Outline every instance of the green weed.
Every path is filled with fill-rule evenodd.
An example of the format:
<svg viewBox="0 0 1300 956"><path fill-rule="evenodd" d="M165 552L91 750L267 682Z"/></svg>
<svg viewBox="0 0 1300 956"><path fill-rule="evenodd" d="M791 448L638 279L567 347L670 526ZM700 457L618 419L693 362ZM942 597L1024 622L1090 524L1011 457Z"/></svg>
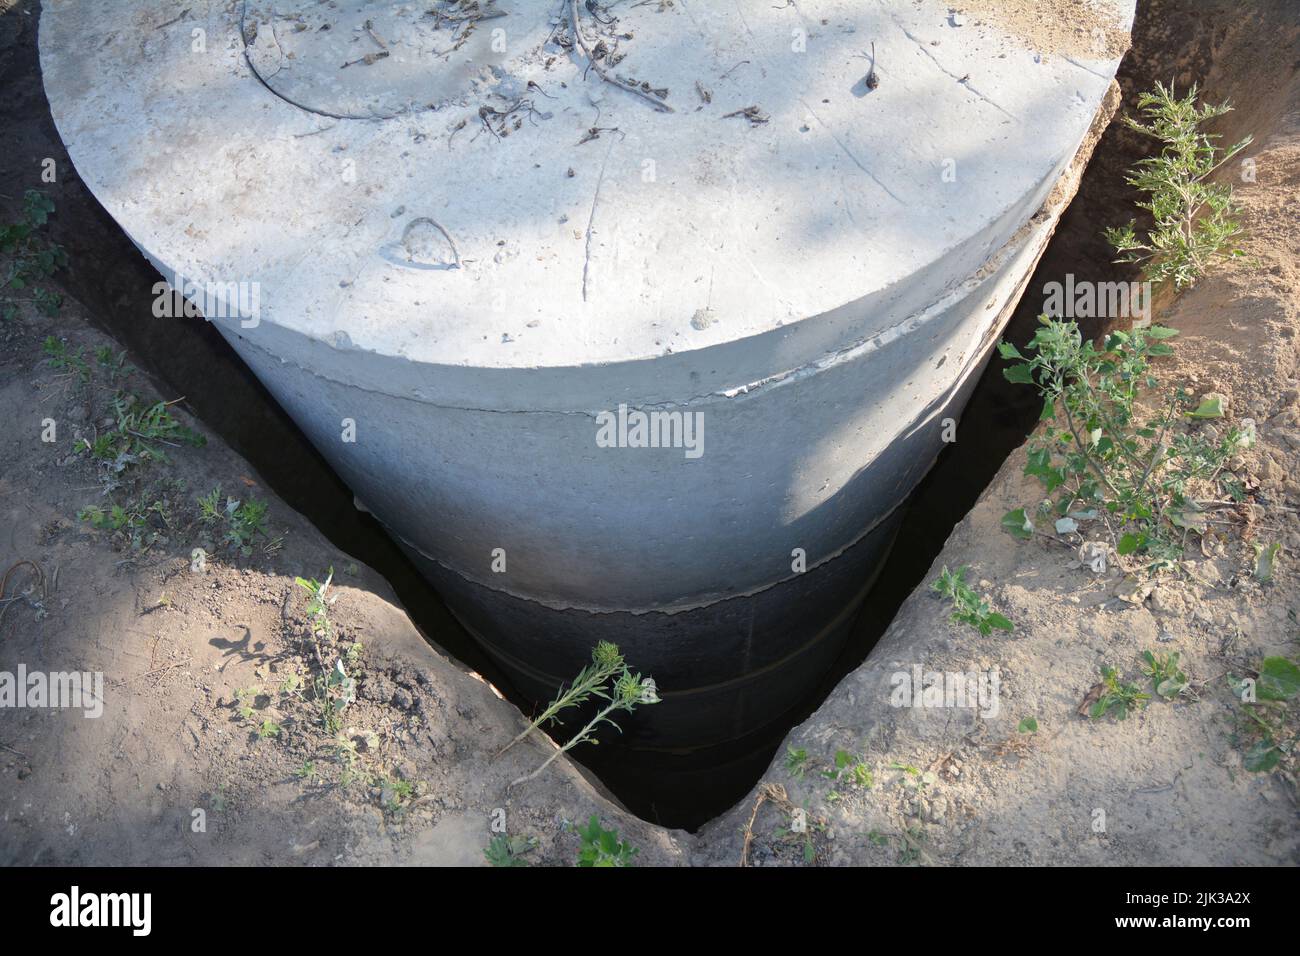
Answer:
<svg viewBox="0 0 1300 956"><path fill-rule="evenodd" d="M545 723L558 720L558 716L563 710L583 704L594 695L603 697L607 682L625 668L625 662L616 644L600 640L592 651L592 663L583 668L567 688L562 688L558 695L529 726L498 752L496 756L503 754L533 731Z"/></svg>
<svg viewBox="0 0 1300 956"><path fill-rule="evenodd" d="M795 748L791 745L787 745L785 760L786 771L790 776L801 779L805 774L808 755L806 748Z"/></svg>
<svg viewBox="0 0 1300 956"><path fill-rule="evenodd" d="M639 706L652 705L660 702L655 681L650 677L643 677L629 669L614 645L609 645L602 653L599 644L593 654L593 662L598 651L609 657L617 654L622 671L610 686L591 690L589 694L607 702L588 723L564 744L550 755L536 770L511 782L510 787L519 785L538 776L550 763L573 748L585 742L596 744L595 731L603 724L608 724L621 731L613 716L620 712L631 713Z"/></svg>
<svg viewBox="0 0 1300 956"><path fill-rule="evenodd" d="M94 442L83 439L83 448L114 473L121 473L131 466L152 461L166 462L166 456L160 445L178 447L182 445L201 446L207 441L204 436L182 424L168 409L174 402L159 402L148 404L135 393L118 392L111 405L114 426L96 437Z"/></svg>
<svg viewBox="0 0 1300 956"><path fill-rule="evenodd" d="M616 830L606 830L601 827L598 816L593 814L586 826L577 828L581 842L576 865L580 867L631 867L639 849L621 840Z"/></svg>
<svg viewBox="0 0 1300 956"><path fill-rule="evenodd" d="M537 846L536 838L510 837L500 833L493 838L483 852L490 865L494 867L525 867L529 865L523 857Z"/></svg>
<svg viewBox="0 0 1300 956"><path fill-rule="evenodd" d="M1100 696L1089 708L1089 717L1096 719L1111 713L1120 720L1125 720L1134 709L1143 709L1151 697L1141 691L1136 684L1122 681L1116 669L1103 665L1101 669L1103 687Z"/></svg>
<svg viewBox="0 0 1300 956"><path fill-rule="evenodd" d="M198 499L200 521L206 526L220 530L222 541L246 556L252 553L251 544L255 537L266 534L265 528L269 505L255 498L244 501L228 496L223 499L220 484L208 494Z"/></svg>
<svg viewBox="0 0 1300 956"><path fill-rule="evenodd" d="M856 786L869 789L873 784L874 778L870 768L859 758L847 751L840 749L835 753L833 769L821 771L822 775L831 780L839 782L846 782Z"/></svg>
<svg viewBox="0 0 1300 956"><path fill-rule="evenodd" d="M331 566L324 582L319 582L314 579L295 578L295 583L309 594L309 598L306 610L313 636L319 639L328 639L332 637L333 630L328 614L329 607L337 600L327 596L334 572Z"/></svg>
<svg viewBox="0 0 1300 956"><path fill-rule="evenodd" d="M1137 205L1151 215L1154 224L1144 237L1138 235L1135 222L1105 231L1106 237L1121 258L1117 261L1142 264L1146 278L1157 284L1169 282L1179 291L1196 283L1217 260L1237 258L1244 253L1234 245L1243 230L1236 217L1240 211L1230 184L1210 182L1210 176L1252 143L1250 135L1225 150L1214 145L1219 137L1200 131L1201 125L1231 111L1229 104L1198 106L1196 85L1181 99L1172 90L1157 82L1155 91L1141 94L1137 107L1146 122L1127 116L1122 120L1129 128L1162 142L1160 155L1139 161L1126 180L1148 197Z"/></svg>
<svg viewBox="0 0 1300 956"><path fill-rule="evenodd" d="M1144 651L1141 656L1144 665L1143 670L1150 678L1156 694L1165 699L1173 699L1188 690L1189 680L1179 666L1180 653L1176 652L1156 656L1150 651Z"/></svg>
<svg viewBox="0 0 1300 956"><path fill-rule="evenodd" d="M52 199L36 190L28 189L24 194L22 217L19 221L0 227L0 289L6 293L0 304L0 316L11 320L16 314L16 301L30 301L42 313L49 316L56 315L63 301L60 294L38 284L66 266L69 260L62 247L47 240L44 235L44 230L55 207ZM15 298L11 293L25 290L31 287L31 299Z"/></svg>
<svg viewBox="0 0 1300 956"><path fill-rule="evenodd" d="M1237 733L1238 742L1245 750L1242 763L1249 772L1269 773L1281 764L1293 771L1296 748L1300 741L1300 726L1297 722L1293 702L1300 693L1300 667L1287 658L1276 656L1263 659L1252 683L1231 674L1227 677L1234 696L1242 703L1238 714L1245 718Z"/></svg>
<svg viewBox="0 0 1300 956"><path fill-rule="evenodd" d="M70 352L66 342L50 334L43 342L43 350L49 367L72 374L80 384L87 384L91 378L91 369L83 356L84 349L80 346Z"/></svg>
<svg viewBox="0 0 1300 956"><path fill-rule="evenodd" d="M931 589L949 599L952 607L951 621L961 623L967 623L974 627L983 635L989 635L993 629L1011 631L1015 625L1004 616L992 611L988 600L979 596L965 581L965 576L970 569L966 566L959 567L954 573L944 566L939 576L931 585Z"/></svg>
<svg viewBox="0 0 1300 956"><path fill-rule="evenodd" d="M1204 531L1206 497L1197 498L1195 489L1213 490L1231 456L1253 443L1253 434L1233 426L1220 437L1215 432L1187 431L1184 421L1213 416L1181 389L1168 389L1157 413L1143 416L1136 403L1140 392L1159 385L1149 366L1151 358L1171 354L1174 330L1158 326L1110 333L1100 350L1083 339L1075 322L1043 317L1026 356L1008 342L1000 345L1002 357L1018 362L1003 371L1009 381L1034 385L1045 400L1041 420L1048 424L1029 443L1025 474L1039 479L1050 497L1044 515L1075 528L1080 521L1102 520L1118 555L1142 555L1152 571L1173 565L1181 557L1187 535ZM1033 534L1033 520L1021 508L1003 517L1004 529L1026 539Z"/></svg>

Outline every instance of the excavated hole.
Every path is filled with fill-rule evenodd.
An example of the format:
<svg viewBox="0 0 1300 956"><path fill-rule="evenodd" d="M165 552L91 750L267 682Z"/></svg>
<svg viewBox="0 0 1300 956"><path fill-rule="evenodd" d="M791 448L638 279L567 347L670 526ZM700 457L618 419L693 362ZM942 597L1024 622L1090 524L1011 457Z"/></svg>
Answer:
<svg viewBox="0 0 1300 956"><path fill-rule="evenodd" d="M128 347L146 370L186 399L193 412L253 464L274 492L313 522L338 547L385 575L417 625L443 649L490 680L527 713L533 708L455 621L436 594L372 518L353 509L351 493L211 326L202 321L158 320L151 316L152 287L159 277L84 188L76 181L62 184L58 198L63 241L74 263L66 282L101 327ZM630 810L653 822L693 830L740 799L763 773L786 732L815 709L839 680L865 658L907 596L920 585L954 525L966 514L1007 456L1034 427L1040 406L1031 390L1006 384L996 358L981 380L962 419L958 441L949 446L913 497L895 548L860 614L848 646L816 692L763 734L702 755L643 757L622 748L616 734L574 752ZM1005 336L1022 345L1032 332L1045 284L1074 273L1076 280L1114 281L1133 277L1113 264L1100 234L1101 226L1128 220L1136 198L1124 183L1124 171L1145 154L1146 144L1114 123L1099 144L1078 193L1029 284ZM1133 46L1119 73L1127 107L1158 78L1184 87L1207 75L1214 29L1196 0L1149 0L1140 4ZM58 142L39 83L33 43L0 50L0 73L13 78L14 99L0 113L14 133L15 148L0 163L6 181L17 182L31 163L52 152L62 169L72 169Z"/></svg>

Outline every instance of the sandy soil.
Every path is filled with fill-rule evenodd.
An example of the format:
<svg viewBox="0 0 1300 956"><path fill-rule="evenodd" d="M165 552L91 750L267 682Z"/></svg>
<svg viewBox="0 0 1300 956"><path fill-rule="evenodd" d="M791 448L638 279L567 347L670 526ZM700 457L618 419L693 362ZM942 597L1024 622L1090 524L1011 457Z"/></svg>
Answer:
<svg viewBox="0 0 1300 956"><path fill-rule="evenodd" d="M418 633L379 576L332 548L306 521L265 491L251 467L210 435L204 447L162 447L169 461L130 465L105 496L106 469L77 447L112 426L110 403L120 391L168 401L126 360L119 371L117 343L86 328L79 306L69 299L56 321L37 316L29 307L0 329L0 456L4 530L0 535L0 574L8 570L0 623L0 672L102 672L102 717L85 717L81 710L0 707L0 862L11 864L481 864L495 824L513 837L537 841L528 862L560 865L575 860L580 840L570 824L596 815L639 848L644 864L669 864L682 856L678 839L620 811L564 759L535 781L508 793L506 783L540 764L554 748L546 738L525 742L497 761L491 756L525 726L519 712L482 680L439 654ZM200 520L197 499L219 485L224 495L267 502L270 520L245 555ZM299 576L322 579L334 568L333 637L322 660L313 649ZM311 683L340 659L356 684L356 701L344 710L337 733L324 729ZM138 533L94 529L77 512L111 502L151 510ZM67 355L80 355L88 370L52 367L42 345L48 335L64 339ZM181 403L171 407L181 421L202 432ZM195 547L211 555L197 572L191 557ZM49 420L56 424L55 442L40 440ZM95 355L103 347L114 357L106 366Z"/></svg>

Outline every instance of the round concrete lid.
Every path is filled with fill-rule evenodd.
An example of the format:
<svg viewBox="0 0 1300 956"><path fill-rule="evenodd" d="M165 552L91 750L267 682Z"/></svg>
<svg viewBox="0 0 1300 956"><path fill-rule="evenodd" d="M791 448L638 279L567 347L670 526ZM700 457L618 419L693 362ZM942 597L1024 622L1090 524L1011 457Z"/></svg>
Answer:
<svg viewBox="0 0 1300 956"><path fill-rule="evenodd" d="M389 119L402 113L443 108L474 94L488 94L507 64L508 43L494 43L491 31L479 28L501 17L484 7L461 13L413 4L377 3L366 0L336 0L327 4L298 0L245 0L240 18L249 64L266 86L293 105L324 115L350 119Z"/></svg>
<svg viewBox="0 0 1300 956"><path fill-rule="evenodd" d="M681 0L588 4L583 0L435 0L397 4L343 0L238 0L202 5L174 0L46 0L41 27L42 64L53 115L82 178L143 250L193 283L257 283L260 322L332 345L469 370L599 366L754 341L723 387L817 360L901 322L973 272L1032 216L1084 134L1125 48L1134 0L985 0L953 13L948 0L802 0L787 3Z"/></svg>

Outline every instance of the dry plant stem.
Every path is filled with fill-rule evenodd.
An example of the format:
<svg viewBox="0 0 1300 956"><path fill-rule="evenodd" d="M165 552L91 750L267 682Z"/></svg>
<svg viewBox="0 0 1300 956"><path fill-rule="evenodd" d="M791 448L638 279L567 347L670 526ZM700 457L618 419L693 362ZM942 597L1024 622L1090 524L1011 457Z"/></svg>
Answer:
<svg viewBox="0 0 1300 956"><path fill-rule="evenodd" d="M513 781L509 784L508 789L512 788L537 777L557 758L585 739L587 734L592 730L611 713L622 706L621 702L616 699L600 711L582 730L566 743L551 754L543 764L530 773Z"/></svg>
<svg viewBox="0 0 1300 956"><path fill-rule="evenodd" d="M1147 491L1153 501L1157 518L1163 517L1163 508L1156 488L1148 486L1147 481L1164 451L1163 440L1172 419L1170 417L1176 409L1175 401L1172 397L1167 404L1163 427L1156 445L1152 450L1150 459L1145 465L1137 459L1120 442L1117 446L1133 469L1143 469L1137 487ZM1098 413L1101 417L1105 428L1115 435L1122 433L1098 402ZM1096 396L1096 391L1090 381L1084 377L1083 382L1090 395ZM1108 486L1114 492L1113 486L1107 481Z"/></svg>
<svg viewBox="0 0 1300 956"><path fill-rule="evenodd" d="M7 592L10 577L19 567L29 566L36 572L36 582L40 586L42 602L49 596L44 572L40 565L31 560L21 559L9 567L0 581L0 598ZM0 625L3 624L4 616L12 605L21 599L22 595L16 594L12 597L4 600L4 607L0 609Z"/></svg>
<svg viewBox="0 0 1300 956"><path fill-rule="evenodd" d="M1116 497L1121 497L1120 494L1088 451L1075 424L1074 419L1062 391L1062 408L1065 414L1068 424L1077 444L1089 465L1097 476Z"/></svg>
<svg viewBox="0 0 1300 956"><path fill-rule="evenodd" d="M648 102L658 110L669 113L676 112L672 107L636 87L623 84L612 78L593 56L583 35L579 13L578 0L570 0L570 14L572 21L575 42L587 59L591 69L604 81L617 88L634 94Z"/></svg>
<svg viewBox="0 0 1300 956"><path fill-rule="evenodd" d="M1176 408L1175 400L1172 396L1166 404L1166 409L1161 430L1156 442L1155 449L1139 483L1141 487L1146 488L1148 479L1165 450L1164 439L1173 420L1172 416ZM1217 477L1218 471L1211 479L1211 483ZM1158 496L1153 496L1158 502Z"/></svg>
<svg viewBox="0 0 1300 956"><path fill-rule="evenodd" d="M549 720L554 719L557 714L568 706L581 704L594 695L603 696L602 689L608 680L616 675L622 665L621 656L616 665L602 665L594 659L590 668L584 668L567 690L562 686L556 699L549 704L541 714L510 742L494 754L493 759L496 759Z"/></svg>
<svg viewBox="0 0 1300 956"><path fill-rule="evenodd" d="M546 721L559 712L561 708L557 706L547 708L541 715L507 744L493 755L493 759L498 758L538 728ZM604 683L603 679L600 683Z"/></svg>
<svg viewBox="0 0 1300 956"><path fill-rule="evenodd" d="M764 786L757 797L749 819L745 827L741 858L739 867L748 867L750 850L753 838L753 827L759 810L764 802L770 799L784 809L792 806L785 790L780 784L770 783Z"/></svg>

